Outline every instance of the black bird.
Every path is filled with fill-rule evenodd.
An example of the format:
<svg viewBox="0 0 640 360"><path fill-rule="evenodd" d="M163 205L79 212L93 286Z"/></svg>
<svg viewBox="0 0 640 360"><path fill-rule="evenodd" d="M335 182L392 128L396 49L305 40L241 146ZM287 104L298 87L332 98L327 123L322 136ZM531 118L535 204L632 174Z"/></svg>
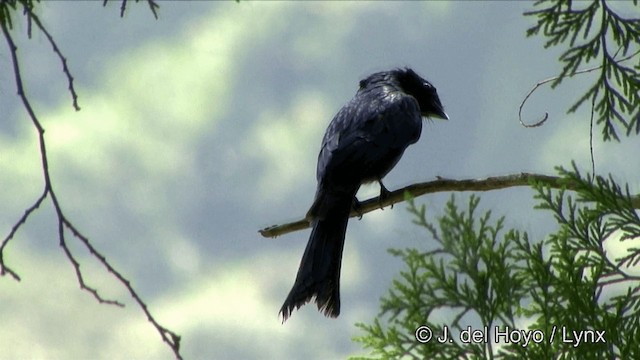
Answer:
<svg viewBox="0 0 640 360"><path fill-rule="evenodd" d="M444 111L434 86L410 69L405 68L375 73L360 81L360 87L352 100L340 109L326 130L318 158L316 195L307 217L313 228L301 262L294 285L280 310L284 323L291 313L314 298L319 310L326 316L337 317L340 312L339 284L341 263L347 223L352 208L358 209L356 194L361 184L376 181L380 184L380 199L389 195L381 180L398 162L406 148L419 140L422 127L422 116L449 119Z"/></svg>

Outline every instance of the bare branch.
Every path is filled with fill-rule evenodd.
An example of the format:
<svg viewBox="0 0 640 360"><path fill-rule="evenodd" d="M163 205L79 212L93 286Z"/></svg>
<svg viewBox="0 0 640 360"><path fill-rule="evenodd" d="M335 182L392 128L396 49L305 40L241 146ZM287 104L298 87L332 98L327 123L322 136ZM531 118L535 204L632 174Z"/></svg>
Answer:
<svg viewBox="0 0 640 360"><path fill-rule="evenodd" d="M10 232L5 238L0 246L0 276L7 274L11 275L16 281L21 281L20 277L4 263L4 251L5 247L8 243L13 237L17 231L26 221L33 211L39 208L40 205L47 196L49 191L45 189L45 190L34 204L27 208L24 213L22 217L15 223Z"/></svg>
<svg viewBox="0 0 640 360"><path fill-rule="evenodd" d="M391 192L382 201L378 196L361 202L358 211L352 211L349 217L353 217L404 201L406 193L412 197L416 197L430 193L454 191L488 191L520 186L530 186L532 182L542 182L554 188L560 188L573 189L574 185L559 177L537 174L522 173L510 175L493 177L482 179L472 179L458 180L439 178L433 181L413 184ZM263 237L275 237L310 227L309 221L303 218L297 221L279 225L274 225L258 230ZM635 196L632 200L634 207L640 209L640 196Z"/></svg>
<svg viewBox="0 0 640 360"><path fill-rule="evenodd" d="M156 20L158 19L158 15L157 11L159 8L159 6L156 1L152 0L147 0L148 6L149 4L150 9L154 16Z"/></svg>
<svg viewBox="0 0 640 360"><path fill-rule="evenodd" d="M57 55L61 62L63 67L63 72L67 78L68 84L68 89L72 97L73 108L77 111L81 110L78 104L78 97L73 84L74 79L69 70L67 63L67 59L63 55L57 45L57 44L51 35L41 22L39 18L36 14L31 11L33 10L25 5L24 10L27 15L28 20L30 25L32 20L36 24L37 28L44 34L53 48L54 53Z"/></svg>
<svg viewBox="0 0 640 360"><path fill-rule="evenodd" d="M62 224L72 232L75 237L81 241L93 256L99 260L109 273L113 274L127 289L131 296L144 312L148 319L159 332L163 341L167 343L173 351L177 359L182 359L179 351L180 347L180 336L172 331L161 325L157 321L150 312L146 303L141 298L132 286L130 281L125 277L109 263L105 256L100 253L91 243L88 238L78 231L75 226L62 216ZM124 306L120 302L106 301L98 301L120 306ZM76 268L80 282L81 277L79 274L79 264ZM68 256L73 262L73 258L68 252ZM69 248L64 247L67 253ZM84 287L85 290L92 291ZM96 292L93 296L97 297Z"/></svg>
<svg viewBox="0 0 640 360"><path fill-rule="evenodd" d="M120 16L121 18L125 16L124 15L126 8L127 0L122 0L121 5L120 12Z"/></svg>
<svg viewBox="0 0 640 360"><path fill-rule="evenodd" d="M67 258L73 265L80 289L89 292L99 303L118 306L119 307L124 307L124 304L116 300L105 299L98 293L97 289L86 284L80 267L80 263L75 258L67 244L64 234L64 228L70 226L69 222L65 219L63 214L59 213L58 216L58 224L60 244ZM56 212L60 211L56 206ZM101 255L100 260L105 259ZM74 233L77 238L79 236ZM92 253L92 255L96 255Z"/></svg>
<svg viewBox="0 0 640 360"><path fill-rule="evenodd" d="M156 20L158 19L158 12L157 12L160 7L155 0L146 0L149 6L150 10L153 14ZM121 0L120 9L120 17L124 17L124 16L126 9L128 0ZM104 8L107 4L109 0L103 0L103 6ZM140 1L141 0L136 0L136 3Z"/></svg>
<svg viewBox="0 0 640 360"><path fill-rule="evenodd" d="M77 279L81 289L88 292L100 303L121 306L125 306L121 302L103 298L96 289L88 285L85 281L78 261L72 253L66 242L65 235L65 228L70 230L74 236L82 242L92 255L100 261L107 271L116 277L127 289L131 296L144 312L148 320L156 328L164 342L169 345L178 360L182 359L180 352L180 336L159 324L150 312L147 305L133 288L129 280L114 268L107 260L91 243L88 238L78 231L72 223L65 217L53 187L50 175L44 135L45 131L37 117L25 93L17 52L18 48L15 44L7 26L7 21L0 21L0 28L10 51L18 97L19 96L28 115L37 131L39 143L43 175L45 184L43 193L32 206L30 206L12 228L9 234L0 245L0 275L9 274L17 281L21 280L16 272L6 266L3 259L4 250L6 246L21 226L25 224L30 215L40 206L46 197L50 196L55 210L58 222L58 236L60 244L68 259L73 265ZM39 20L26 5L23 6L29 22L33 21L36 25L47 37L55 52L63 63L63 71L66 75L69 82L69 89L72 94L74 107L79 110L77 103L77 96L73 87L73 79L66 64L66 60L59 50L55 42Z"/></svg>
<svg viewBox="0 0 640 360"><path fill-rule="evenodd" d="M5 24L2 21L1 25L3 34L11 51L11 55L14 71L17 92L31 120L38 132L41 158L45 187L44 191L35 204L28 208L23 216L14 226L0 248L0 251L3 251L6 245L21 225L23 225L35 209L39 207L43 200L50 194L58 219L60 244L63 248L67 256L74 266L81 288L91 293L99 302L123 306L116 301L102 299L95 289L86 285L83 279L79 268L79 264L73 256L66 245L64 237L64 229L63 225L66 220L60 206L55 193L53 189L49 171L44 134L44 129L40 123L25 93L20 70L17 54L17 48ZM9 270L13 277L19 279L15 272ZM0 253L0 257L2 257L2 252Z"/></svg>
<svg viewBox="0 0 640 360"><path fill-rule="evenodd" d="M537 89L543 85L558 80L561 76L554 76L536 83L532 89L527 93L525 97L522 101L519 106L518 116L520 124L524 127L529 128L541 126L549 117L548 111L544 113L546 114L539 120L532 124L525 124L522 118L522 112L523 108L528 100ZM572 77L576 75L592 72L602 68L602 65L594 67L585 69L577 71L571 74L565 77ZM630 59L640 54L640 50L632 54L621 59L616 61L617 63L621 63Z"/></svg>
<svg viewBox="0 0 640 360"><path fill-rule="evenodd" d="M525 104L528 100L531 95L541 86L549 82L553 81L557 79L557 77L552 77L554 78L549 78L541 81L536 84L527 94L521 103L519 107L518 115L520 124L524 127L529 128L541 126L547 120L549 116L548 112L545 112L545 115L539 120L532 124L525 124L522 119L522 111Z"/></svg>

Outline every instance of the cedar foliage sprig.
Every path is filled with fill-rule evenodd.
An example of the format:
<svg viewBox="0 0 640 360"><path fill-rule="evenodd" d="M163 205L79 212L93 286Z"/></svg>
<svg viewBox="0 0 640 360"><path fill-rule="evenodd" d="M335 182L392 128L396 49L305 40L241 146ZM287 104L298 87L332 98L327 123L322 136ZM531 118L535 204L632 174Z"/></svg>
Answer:
<svg viewBox="0 0 640 360"><path fill-rule="evenodd" d="M406 266L381 301L381 312L370 325L362 323L356 324L365 334L354 339L371 352L370 356L359 359L407 358L424 359L547 359L552 358L575 359L599 359L640 358L640 350L636 344L640 328L640 273L637 266L640 261L640 219L632 205L628 190L617 185L612 178L582 176L574 164L572 170L557 168L558 172L566 181L577 185L575 197L551 188L542 183L532 184L539 202L537 209L552 212L559 229L542 241L530 241L527 233L513 229L505 230L505 217L492 221L490 211L478 215L479 198L472 194L465 209L459 209L453 196L435 225L427 219L425 206L416 206L413 200L409 200L409 211L414 215L414 223L426 230L425 246L435 243L436 249L391 249L390 253L402 259ZM537 332L543 341L529 341L524 347L524 341L494 343L496 326L501 330ZM466 329L484 329L485 325L491 341L465 343L459 340L461 332ZM434 336L426 345L416 340L415 331L422 325L430 326ZM598 340L598 333L607 341L584 341L578 345L573 330L590 332L593 340ZM440 343L435 340L447 326L452 342ZM614 248L623 255L616 256L609 254Z"/></svg>
<svg viewBox="0 0 640 360"><path fill-rule="evenodd" d="M526 12L525 15L537 18L537 23L527 30L527 36L542 35L546 38L545 47L563 46L567 48L559 59L563 65L562 70L551 86L556 87L566 78L574 75L582 65L596 64L599 71L595 83L569 108L568 113L574 112L587 101L593 105L593 109L596 114L596 123L602 125L602 134L605 141L613 139L619 141L618 131L620 127L625 131L627 136L634 132L640 134L640 57L640 24L638 0L622 4L633 8L636 17L626 17L611 6L610 2L603 0L580 2L559 0L555 1L538 1L533 5L542 9Z"/></svg>

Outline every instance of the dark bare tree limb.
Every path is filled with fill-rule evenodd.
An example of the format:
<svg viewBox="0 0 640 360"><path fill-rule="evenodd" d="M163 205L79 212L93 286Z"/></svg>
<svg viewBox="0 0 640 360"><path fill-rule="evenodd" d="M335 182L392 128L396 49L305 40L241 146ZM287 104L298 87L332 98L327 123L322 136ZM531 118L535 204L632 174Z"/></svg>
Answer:
<svg viewBox="0 0 640 360"><path fill-rule="evenodd" d="M17 48L4 21L0 23L4 37L10 50L18 96L19 96L28 115L37 130L41 157L44 181L44 189L43 193L33 206L27 209L24 215L13 228L12 231L2 244L0 250L4 250L6 245L21 225L25 223L29 215L37 208L47 196L50 196L58 218L58 231L61 246L74 266L81 288L91 293L99 302L118 305L119 303L115 301L102 298L94 288L87 286L83 279L79 268L79 264L72 255L66 244L64 236L64 225L67 221L63 213L52 185L50 175L44 135L45 131L37 117L26 95L21 75L20 67L17 55ZM0 262L0 273L5 272L6 267L3 262ZM17 275L14 271L10 270L13 275L15 279Z"/></svg>
<svg viewBox="0 0 640 360"><path fill-rule="evenodd" d="M490 177L483 179L472 179L458 180L441 178L428 182L413 184L391 192L382 201L378 196L361 202L358 211L352 211L350 216L354 217L398 203L406 200L407 196L416 197L429 193L459 191L489 191L521 186L529 186L533 183L543 183L553 188L573 189L574 185L559 177L546 175L527 173L522 173L510 175ZM292 232L305 229L310 227L309 221L304 218L293 222L269 226L258 231L264 237L272 238ZM640 196L634 196L632 200L634 208L640 209Z"/></svg>
<svg viewBox="0 0 640 360"><path fill-rule="evenodd" d="M115 277L124 285L134 300L144 312L148 320L156 329L164 342L168 344L177 359L181 360L179 335L159 324L149 310L147 305L133 288L130 281L114 268L104 255L93 246L88 238L79 231L65 215L55 192L50 174L45 139L45 130L34 111L25 91L17 52L18 48L13 40L10 30L12 26L8 5L15 9L17 2L22 5L28 24L27 34L31 37L32 21L38 29L44 33L63 66L63 71L68 81L68 89L72 97L74 109L80 110L77 101L77 95L73 86L73 78L68 68L66 59L62 54L53 38L33 12L32 7L33 3L28 1L21 1L4 4L0 1L0 27L10 53L18 96L37 132L44 183L44 190L32 206L27 208L0 245L0 275L9 274L15 281L20 281L20 276L5 264L4 251L7 245L14 237L19 228L26 223L29 217L43 202L49 196L56 214L58 226L58 237L60 246L74 269L78 283L81 289L89 293L100 303L123 307L124 304L116 300L107 299L101 296L97 289L87 284L82 273L80 263L72 253L65 236L65 231L69 230L75 239L83 243L90 253L94 257ZM150 6L156 17L155 9L157 5L152 0L148 0Z"/></svg>

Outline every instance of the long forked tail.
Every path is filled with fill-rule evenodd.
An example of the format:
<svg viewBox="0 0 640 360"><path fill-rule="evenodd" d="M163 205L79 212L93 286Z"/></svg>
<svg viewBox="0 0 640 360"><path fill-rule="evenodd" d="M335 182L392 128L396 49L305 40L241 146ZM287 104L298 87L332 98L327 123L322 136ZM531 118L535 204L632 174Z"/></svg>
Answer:
<svg viewBox="0 0 640 360"><path fill-rule="evenodd" d="M353 195L339 196L333 196L319 195L311 211L314 212L314 208L322 208L322 214L313 214L313 228L299 267L295 282L280 311L284 323L290 316L294 309L298 309L314 298L319 310L323 312L325 316L336 317L340 314L340 298L339 291L340 273L343 249L347 224L352 205Z"/></svg>

